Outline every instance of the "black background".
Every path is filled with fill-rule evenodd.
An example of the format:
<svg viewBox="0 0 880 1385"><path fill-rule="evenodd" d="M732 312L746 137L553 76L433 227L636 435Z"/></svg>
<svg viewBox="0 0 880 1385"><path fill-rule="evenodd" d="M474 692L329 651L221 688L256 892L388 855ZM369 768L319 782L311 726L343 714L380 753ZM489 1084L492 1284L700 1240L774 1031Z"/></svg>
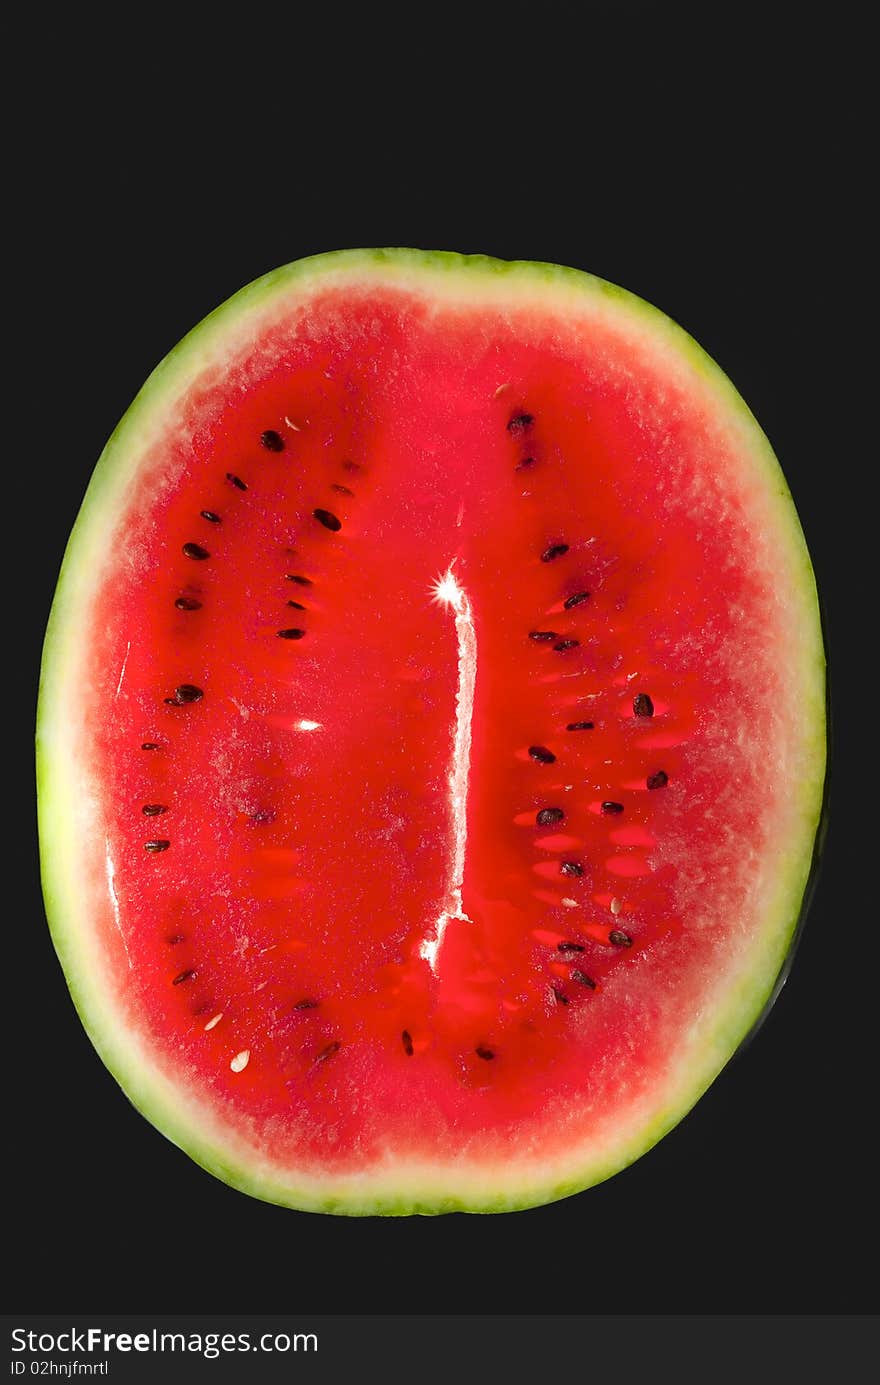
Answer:
<svg viewBox="0 0 880 1385"><path fill-rule="evenodd" d="M33 345L18 385L33 403L15 479L21 490L27 581L9 588L10 606L25 614L15 658L32 725L40 642L64 546L96 456L145 376L186 330L250 278L299 256L346 246L400 244L554 261L588 269L653 301L686 327L723 366L755 412L781 459L805 527L826 608L837 711L834 815L816 898L791 978L764 1029L674 1133L626 1173L572 1200L507 1216L353 1220L285 1211L241 1196L202 1172L135 1113L97 1059L77 1019L51 948L40 901L32 816L26 820L23 900L7 912L6 1006L12 1034L3 1063L9 1118L4 1149L14 1305L22 1310L398 1312L848 1312L869 1309L864 1247L873 1200L867 1094L872 1084L874 975L863 950L877 911L864 904L866 855L851 838L848 814L868 771L855 758L848 703L862 677L851 636L863 618L850 560L852 483L865 462L846 404L861 315L853 192L861 180L859 84L852 67L865 40L842 8L834 20L740 6L542 4L261 19L255 11L189 42L169 18L148 32L90 31L87 19L48 22L39 39L32 123L20 148L22 252L26 337ZM22 736L23 792L32 803L30 748Z"/></svg>

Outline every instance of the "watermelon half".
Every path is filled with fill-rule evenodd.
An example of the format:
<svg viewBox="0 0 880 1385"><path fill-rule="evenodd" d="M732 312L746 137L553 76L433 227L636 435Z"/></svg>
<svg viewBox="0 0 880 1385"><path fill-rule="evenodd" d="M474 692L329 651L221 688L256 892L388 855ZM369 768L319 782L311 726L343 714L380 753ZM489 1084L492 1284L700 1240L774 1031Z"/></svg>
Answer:
<svg viewBox="0 0 880 1385"><path fill-rule="evenodd" d="M331 253L289 265L245 288L194 330L155 371L112 436L94 474L66 554L46 638L37 731L44 889L52 934L76 1005L95 1047L136 1107L207 1170L250 1194L292 1207L347 1213L494 1211L530 1206L581 1190L628 1165L681 1119L732 1055L773 995L801 911L821 810L825 760L823 644L812 568L790 494L766 438L722 371L665 315L607 282L566 268L406 250Z"/></svg>

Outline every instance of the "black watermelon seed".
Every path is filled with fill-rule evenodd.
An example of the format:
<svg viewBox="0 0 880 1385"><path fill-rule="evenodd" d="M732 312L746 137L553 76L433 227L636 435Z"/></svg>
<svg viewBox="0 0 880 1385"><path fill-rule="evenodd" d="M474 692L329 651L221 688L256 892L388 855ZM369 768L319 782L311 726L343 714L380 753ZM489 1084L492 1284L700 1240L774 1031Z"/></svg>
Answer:
<svg viewBox="0 0 880 1385"><path fill-rule="evenodd" d="M297 610L304 611L307 609L303 604L293 600L289 600L286 604L289 607Z"/></svg>
<svg viewBox="0 0 880 1385"><path fill-rule="evenodd" d="M156 750L160 748L159 744L154 742L143 742L141 746L141 750L149 751Z"/></svg>
<svg viewBox="0 0 880 1385"><path fill-rule="evenodd" d="M567 598L564 603L564 609L569 610L574 608L584 603L590 599L590 592L586 591L582 591Z"/></svg>
<svg viewBox="0 0 880 1385"><path fill-rule="evenodd" d="M521 470L531 468L535 463L535 458L530 456L523 459L516 465L515 470Z"/></svg>
<svg viewBox="0 0 880 1385"><path fill-rule="evenodd" d="M201 517L210 522L218 525L221 521L221 517L215 513L208 510L204 509L200 511Z"/></svg>
<svg viewBox="0 0 880 1385"><path fill-rule="evenodd" d="M564 820L565 814L561 808L555 807L547 807L540 810L536 816L536 823L540 826L546 826L558 823Z"/></svg>
<svg viewBox="0 0 880 1385"><path fill-rule="evenodd" d="M184 941L184 934L177 933L168 937L167 941L168 945L173 946L178 945Z"/></svg>
<svg viewBox="0 0 880 1385"><path fill-rule="evenodd" d="M507 430L514 434L522 433L534 423L534 416L528 413L524 412L511 417L507 425Z"/></svg>
<svg viewBox="0 0 880 1385"><path fill-rule="evenodd" d="M342 464L344 469L349 472L355 473L361 471L361 465L353 460L345 460Z"/></svg>
<svg viewBox="0 0 880 1385"><path fill-rule="evenodd" d="M313 584L312 580L302 575L286 574L286 579L301 586L312 586Z"/></svg>
<svg viewBox="0 0 880 1385"><path fill-rule="evenodd" d="M413 1056L414 1048L412 1038L410 1034L407 1030L402 1030L401 1038L405 1053L409 1056Z"/></svg>
<svg viewBox="0 0 880 1385"><path fill-rule="evenodd" d="M158 816L168 811L167 806L160 804L150 803L152 804L145 804L142 809L143 814L149 816Z"/></svg>
<svg viewBox="0 0 880 1385"><path fill-rule="evenodd" d="M233 486L242 491L246 491L248 488L247 484L236 475L227 471L226 478Z"/></svg>
<svg viewBox="0 0 880 1385"><path fill-rule="evenodd" d="M566 543L557 543L550 546L543 551L541 555L541 561L546 563L552 561L568 552L570 546Z"/></svg>
<svg viewBox="0 0 880 1385"><path fill-rule="evenodd" d="M190 597L181 596L176 599L174 604L176 608L185 611L192 611L201 609L202 605L201 601Z"/></svg>
<svg viewBox="0 0 880 1385"><path fill-rule="evenodd" d="M332 532L338 532L343 525L336 515L326 509L318 508L313 511L313 515L316 520L326 528Z"/></svg>
<svg viewBox="0 0 880 1385"><path fill-rule="evenodd" d="M354 492L344 485L337 483L333 483L331 487L333 491L346 497L353 498Z"/></svg>
<svg viewBox="0 0 880 1385"><path fill-rule="evenodd" d="M644 718L649 718L654 716L654 706L651 698L648 694L640 693L633 698L633 709L635 717Z"/></svg>
<svg viewBox="0 0 880 1385"><path fill-rule="evenodd" d="M486 1061L494 1060L495 1056L494 1051L481 1045L475 1049L477 1056Z"/></svg>
<svg viewBox="0 0 880 1385"><path fill-rule="evenodd" d="M554 646L554 650L558 652L565 652L578 646L580 642L574 638L567 638L557 642Z"/></svg>
<svg viewBox="0 0 880 1385"><path fill-rule="evenodd" d="M318 1008L319 1004L318 1000L311 998L305 998L294 1004L293 1009L296 1011L303 1011Z"/></svg>
<svg viewBox="0 0 880 1385"><path fill-rule="evenodd" d="M556 758L555 754L544 746L533 745L528 748L528 753L531 758L537 762L543 764L550 764L555 762Z"/></svg>
<svg viewBox="0 0 880 1385"><path fill-rule="evenodd" d="M555 987L551 987L551 990L557 1002L563 1005L567 1005L570 1003L568 997L559 989Z"/></svg>
<svg viewBox="0 0 880 1385"><path fill-rule="evenodd" d="M594 729L594 723L590 721L579 721L577 722L569 723L566 727L566 731L578 731L590 729Z"/></svg>
<svg viewBox="0 0 880 1385"><path fill-rule="evenodd" d="M623 947L628 947L632 945L632 940L630 936L621 930L615 929L609 933L609 940L613 945Z"/></svg>
<svg viewBox="0 0 880 1385"><path fill-rule="evenodd" d="M270 451L278 453L284 450L285 445L284 440L278 432L271 429L262 432L260 440L263 447Z"/></svg>
<svg viewBox="0 0 880 1385"><path fill-rule="evenodd" d="M591 989L596 989L596 982L584 972L574 967L571 972L571 978L581 984Z"/></svg>
<svg viewBox="0 0 880 1385"><path fill-rule="evenodd" d="M184 704L196 702L202 699L204 695L202 689L194 685L188 684L181 684L175 690L175 699L179 704Z"/></svg>
<svg viewBox="0 0 880 1385"><path fill-rule="evenodd" d="M145 843L145 850L151 853L158 853L167 850L170 846L170 841L166 840L153 840Z"/></svg>
<svg viewBox="0 0 880 1385"><path fill-rule="evenodd" d="M601 811L603 814L614 815L621 814L624 810L623 805L617 802L611 801L604 801L601 805Z"/></svg>
<svg viewBox="0 0 880 1385"><path fill-rule="evenodd" d="M668 783L668 776L665 771L659 770L647 778L646 782L648 790L653 790L665 787Z"/></svg>
<svg viewBox="0 0 880 1385"><path fill-rule="evenodd" d="M568 860L563 860L560 866L560 873L565 876L582 877L584 874L584 868L579 862Z"/></svg>
<svg viewBox="0 0 880 1385"><path fill-rule="evenodd" d="M314 1060L315 1065L320 1063L333 1056L341 1049L341 1041L335 1040L330 1043L317 1054Z"/></svg>
<svg viewBox="0 0 880 1385"><path fill-rule="evenodd" d="M289 628L278 630L277 633L278 637L288 640L299 640L305 636L306 631L300 628Z"/></svg>
<svg viewBox="0 0 880 1385"><path fill-rule="evenodd" d="M564 941L557 944L557 950L562 953L581 953L585 950L584 946L570 941Z"/></svg>
<svg viewBox="0 0 880 1385"><path fill-rule="evenodd" d="M176 976L173 980L172 985L178 985L187 982L196 978L197 974L196 970L192 969L187 969Z"/></svg>
<svg viewBox="0 0 880 1385"><path fill-rule="evenodd" d="M185 556L191 559L199 561L207 560L210 556L209 551L197 543L189 542L184 544L182 550Z"/></svg>
<svg viewBox="0 0 880 1385"><path fill-rule="evenodd" d="M558 638L556 632L550 631L536 631L529 632L529 638L536 642L542 642L546 643L554 641Z"/></svg>

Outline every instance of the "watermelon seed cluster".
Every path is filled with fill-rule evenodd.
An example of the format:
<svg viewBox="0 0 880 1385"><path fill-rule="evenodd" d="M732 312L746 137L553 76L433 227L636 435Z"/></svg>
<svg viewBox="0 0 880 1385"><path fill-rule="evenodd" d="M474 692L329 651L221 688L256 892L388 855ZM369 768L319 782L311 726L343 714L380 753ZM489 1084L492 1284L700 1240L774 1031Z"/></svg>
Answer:
<svg viewBox="0 0 880 1385"><path fill-rule="evenodd" d="M193 684L181 683L175 690L173 695L164 699L166 705L181 706L200 701L204 691ZM340 532L343 523L334 512L317 506L312 513L318 524L331 533ZM278 454L285 450L284 438L275 429L265 429L260 436L260 443L267 451ZM205 562L211 558L209 550L194 540L183 544L182 553L190 561ZM335 1039L326 1044L313 1058L313 1066L318 1066L334 1056L341 1048L341 1040ZM182 593L174 602L177 609L189 612L201 609L202 603L197 597ZM243 1071L250 1059L250 1050L246 1049L237 1053L230 1061L230 1069L236 1073ZM190 967L172 977L172 986L186 985L197 978L197 971ZM286 640L300 640L306 635L305 628L289 627L276 631L279 637ZM292 1009L300 1012L314 1010L320 1005L318 1000L308 997L296 1002ZM157 839L145 843L145 849L151 853L161 852L170 848L170 841ZM287 580L304 589L313 586L313 580L301 574L286 574ZM247 483L234 473L226 472L226 480L240 492L248 491ZM157 816L168 811L165 804L146 804L141 811L148 816ZM199 514L208 523L221 524L221 516L212 510L202 509ZM348 487L337 483L331 488L339 495L352 498L355 493ZM211 1030L222 1020L222 1012L218 1012L202 1027L206 1032ZM402 1038L405 1051L411 1055L414 1051L412 1037L404 1030ZM303 603L292 599L285 605L300 612L308 610ZM353 474L361 469L358 463L348 460L344 465ZM253 814L253 821L269 821L275 814ZM184 942L183 934L175 934L168 940L170 946ZM146 741L142 743L143 750L159 750L159 743ZM208 1007L202 1004L199 1013Z"/></svg>
<svg viewBox="0 0 880 1385"><path fill-rule="evenodd" d="M552 630L535 629L528 632L528 638L534 643L552 645L554 652L564 653L579 647L580 641L571 635L561 638ZM633 717L641 720L653 718L655 710L653 700L648 692L637 692L632 699ZM563 598L562 610L572 611L584 606L591 598L591 592L583 588ZM561 540L547 546L540 554L541 563L553 562L570 551L570 545ZM561 808L540 809L536 816L536 824L543 827L563 822L565 815ZM539 764L553 764L557 756L541 745L528 747L528 755ZM632 946L632 937L620 928L614 928L609 931L608 940L613 947L624 949ZM650 791L662 788L668 784L668 774L660 768L646 777L646 786ZM571 980L591 990L598 988L595 980L579 967L573 967L570 973ZM557 943L557 951L565 956L573 956L585 952L584 944L564 940ZM583 877L584 867L578 862L563 860L560 864L560 875ZM614 817L624 813L624 804L611 800L605 800L599 805L602 815ZM508 422L509 432L518 433L534 421L531 415L517 415ZM593 730L595 723L587 719L567 723L566 730L571 732ZM570 997L554 984L549 990L558 1004L569 1005ZM611 900L611 912L616 915L621 908L617 898ZM565 899L563 903L577 908L577 901Z"/></svg>

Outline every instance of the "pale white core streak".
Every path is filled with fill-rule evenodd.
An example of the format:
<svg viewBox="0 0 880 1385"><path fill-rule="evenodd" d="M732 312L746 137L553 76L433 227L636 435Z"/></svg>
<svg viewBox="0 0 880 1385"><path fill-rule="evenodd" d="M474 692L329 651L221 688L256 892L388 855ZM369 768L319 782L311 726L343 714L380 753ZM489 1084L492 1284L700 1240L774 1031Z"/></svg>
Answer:
<svg viewBox="0 0 880 1385"><path fill-rule="evenodd" d="M458 651L458 682L454 744L448 779L451 820L451 844L448 892L444 909L436 920L435 936L422 942L420 953L436 973L438 956L446 928L452 918L468 919L463 910L462 894L467 838L467 812L473 713L477 663L477 644L471 604L467 592L458 584L451 567L438 579L433 588L434 598L438 604L450 607L454 612Z"/></svg>
<svg viewBox="0 0 880 1385"><path fill-rule="evenodd" d="M119 901L115 885L115 868L112 856L109 837L105 837L105 864L108 887L115 925L119 934L126 956L129 968L133 965L121 923Z"/></svg>
<svg viewBox="0 0 880 1385"><path fill-rule="evenodd" d="M130 654L131 642L127 642L126 653L121 668L115 694L115 698L119 697L126 671L128 659Z"/></svg>

